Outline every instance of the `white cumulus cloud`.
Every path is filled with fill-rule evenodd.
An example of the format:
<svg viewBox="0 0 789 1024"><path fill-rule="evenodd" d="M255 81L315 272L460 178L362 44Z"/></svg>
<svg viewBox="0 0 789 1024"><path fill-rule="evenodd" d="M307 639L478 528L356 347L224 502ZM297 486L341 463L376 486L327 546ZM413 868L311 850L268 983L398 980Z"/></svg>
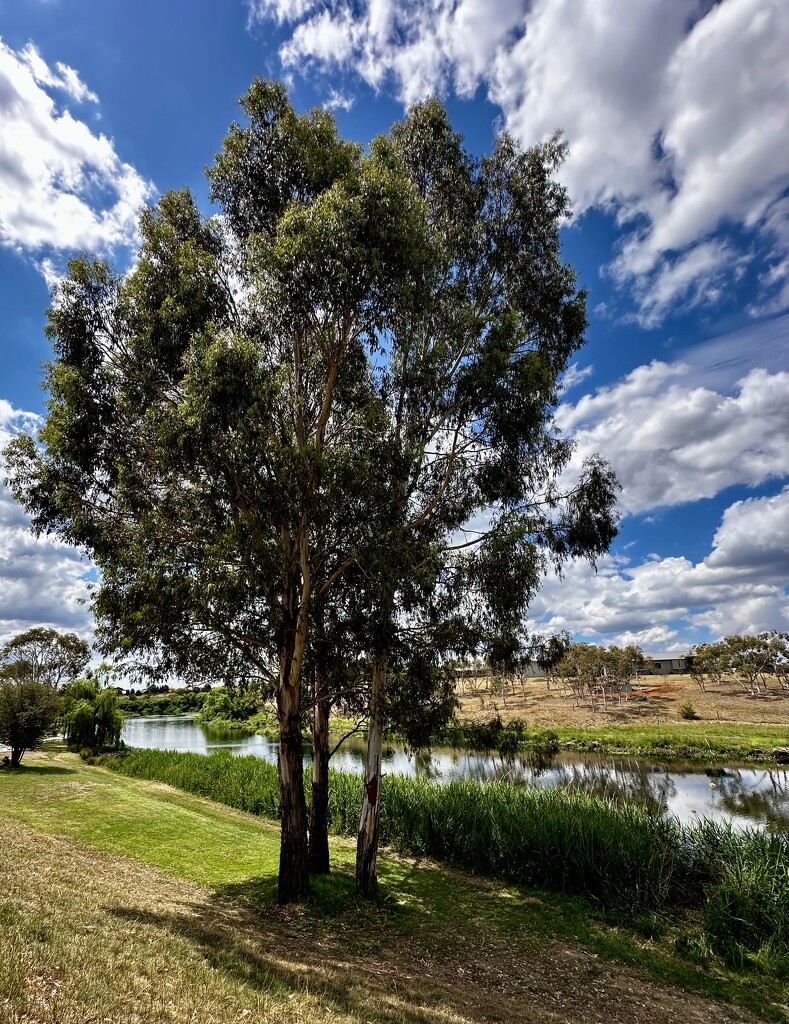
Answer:
<svg viewBox="0 0 789 1024"><path fill-rule="evenodd" d="M717 301L728 275L741 273L755 248L734 244L730 229L745 230L770 268L761 274L762 295L752 308L756 314L785 307L787 244L780 209L789 179L789 61L789 6L782 0L673 0L639 0L365 0L248 0L251 22L272 19L291 29L279 55L288 70L350 72L377 90L390 87L406 104L432 93L472 96L481 85L503 112L505 125L526 145L542 140L557 128L564 130L571 151L562 172L578 213L595 206L614 211L626 235L609 271L617 282L634 292L643 326L657 325L670 309Z"/></svg>
<svg viewBox="0 0 789 1024"><path fill-rule="evenodd" d="M139 208L153 194L153 186L119 156L111 139L96 133L51 94L64 94L73 101L97 103L97 99L72 68L59 62L51 69L31 43L19 53L0 40L0 244L31 255L49 280L55 275L51 254L74 250L105 253L134 241Z"/></svg>
<svg viewBox="0 0 789 1024"><path fill-rule="evenodd" d="M46 536L37 538L30 532L28 518L2 481L4 469L0 458L0 644L17 633L38 625L43 625L78 632L87 638L91 638L94 618L83 601L88 597L86 575L92 567L75 549ZM0 451L17 432L34 430L40 422L38 415L15 409L7 400L0 399Z"/></svg>
<svg viewBox="0 0 789 1024"><path fill-rule="evenodd" d="M739 501L726 509L708 555L697 564L684 557L661 557L655 554L636 566L621 557L604 557L597 575L582 562L569 566L564 579L549 578L529 611L533 619L540 622L539 629L564 629L608 643L637 643L651 649L678 649L689 644L695 631L704 628L716 636L789 628L789 568L786 557L789 516L789 487L776 495Z"/></svg>
<svg viewBox="0 0 789 1024"><path fill-rule="evenodd" d="M736 483L753 486L788 475L786 439L789 434L789 372L753 368L739 381L732 395L694 384L687 364L656 361L639 367L615 384L583 397L576 403L559 406L556 423L576 442L571 471L579 468L583 458L599 451L610 461L622 484L621 507L631 514L711 497Z"/></svg>

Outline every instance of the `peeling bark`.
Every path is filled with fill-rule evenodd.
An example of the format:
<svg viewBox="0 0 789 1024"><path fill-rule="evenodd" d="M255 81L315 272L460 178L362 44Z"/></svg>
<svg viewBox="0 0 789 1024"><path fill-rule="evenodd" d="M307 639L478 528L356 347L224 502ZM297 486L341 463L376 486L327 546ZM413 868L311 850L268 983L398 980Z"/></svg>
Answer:
<svg viewBox="0 0 789 1024"><path fill-rule="evenodd" d="M383 735L383 718L382 697L386 680L387 662L385 657L375 662L373 673L364 797L357 843L356 872L357 891L368 899L377 893L377 868L378 834L380 811L382 743Z"/></svg>

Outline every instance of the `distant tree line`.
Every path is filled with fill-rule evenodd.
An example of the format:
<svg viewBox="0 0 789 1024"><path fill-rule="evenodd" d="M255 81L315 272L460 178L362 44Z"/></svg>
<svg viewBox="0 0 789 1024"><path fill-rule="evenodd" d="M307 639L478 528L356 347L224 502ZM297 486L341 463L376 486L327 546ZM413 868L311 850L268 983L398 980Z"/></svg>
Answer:
<svg viewBox="0 0 789 1024"><path fill-rule="evenodd" d="M12 638L0 648L0 741L12 749L8 761L10 767L18 767L26 751L38 748L44 738L59 728L71 748L115 749L119 746L123 719L114 687L102 687L98 673L88 672L82 677L90 658L90 646L76 634L36 626Z"/></svg>
<svg viewBox="0 0 789 1024"><path fill-rule="evenodd" d="M692 650L688 659L690 674L701 690L705 692L708 686L721 684L724 680L729 679L738 682L749 696L757 696L768 687L768 680L772 679L782 689L789 689L789 633L777 631L768 631L755 635L729 635L712 644L698 644Z"/></svg>

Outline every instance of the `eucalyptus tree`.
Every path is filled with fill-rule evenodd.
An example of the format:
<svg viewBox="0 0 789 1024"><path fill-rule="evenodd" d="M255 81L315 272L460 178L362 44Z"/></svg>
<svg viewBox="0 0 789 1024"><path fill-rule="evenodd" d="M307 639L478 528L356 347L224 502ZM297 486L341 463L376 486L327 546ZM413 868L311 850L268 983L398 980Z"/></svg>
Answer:
<svg viewBox="0 0 789 1024"><path fill-rule="evenodd" d="M546 636L536 635L525 649L524 661L534 661L545 674L547 687L549 690L557 667L566 655L570 647L570 635L566 630L559 633Z"/></svg>
<svg viewBox="0 0 789 1024"><path fill-rule="evenodd" d="M562 373L584 336L584 296L559 251L558 227L568 208L566 194L552 179L563 151L557 140L524 152L504 135L482 162L468 156L437 101L421 105L367 152L341 139L326 111L297 116L282 87L256 80L242 101L246 122L233 125L208 174L219 217L203 218L188 192L168 193L142 214L140 258L125 278L100 261L74 260L50 311L48 332L57 356L48 369L49 413L38 440L20 435L6 452L10 483L39 531L53 531L88 552L102 571L92 599L104 651L139 657L162 673L267 679L277 699L282 836L279 898L300 898L308 889L308 835L301 755L302 690L312 628L319 638L327 628L314 615L340 608L355 586L365 624L357 651L371 666L369 750L356 870L362 892L374 891L383 724L410 689L442 705L444 652L506 648L548 563L603 552L614 535L614 477L599 459L584 467L572 488L558 486L571 449L550 424Z"/></svg>
<svg viewBox="0 0 789 1024"><path fill-rule="evenodd" d="M525 610L549 564L558 568L569 557L600 555L615 537L615 476L601 459L588 460L572 486L560 487L572 446L552 427L562 374L582 341L586 324L584 292L577 290L574 272L561 258L558 229L569 211L567 192L554 179L565 150L558 138L524 151L506 133L498 137L492 154L478 161L467 152L438 100L414 105L405 120L374 141L371 152L383 163L405 173L424 204L431 257L420 269L412 301L398 308L386 341L386 358L377 367L378 387L391 416L389 428L394 504L392 529L384 535L386 548L415 553L380 571L371 622L372 692L364 800L357 846L357 888L365 895L375 891L381 755L389 666L403 624L421 616L434 623L461 612L470 635L494 662L514 648ZM422 592L407 596L416 566L424 573Z"/></svg>
<svg viewBox="0 0 789 1024"><path fill-rule="evenodd" d="M31 679L47 684L56 689L61 685L71 682L78 677L87 665L90 658L90 645L76 633L60 631L45 627L33 627L13 637L0 647L0 665L24 664Z"/></svg>
<svg viewBox="0 0 789 1024"><path fill-rule="evenodd" d="M87 551L102 571L92 601L104 650L145 656L164 674L213 674L226 659L236 671L268 679L277 696L281 819L280 900L300 899L308 890L308 842L302 766L301 693L313 602L328 595L375 528L375 514L351 514L368 497L379 508L369 456L386 416L371 384L367 356L373 340L390 329L393 309L408 303L414 268L425 264L422 204L405 175L339 138L333 118L321 110L298 117L281 86L256 80L241 102L248 123L232 126L208 176L222 216L207 221L187 191L167 194L142 214L140 258L125 279L97 260L75 259L50 311L48 332L57 356L48 369L49 413L38 439L18 437L6 453L11 485L39 531L52 531ZM323 551L315 545L329 533L335 541Z"/></svg>

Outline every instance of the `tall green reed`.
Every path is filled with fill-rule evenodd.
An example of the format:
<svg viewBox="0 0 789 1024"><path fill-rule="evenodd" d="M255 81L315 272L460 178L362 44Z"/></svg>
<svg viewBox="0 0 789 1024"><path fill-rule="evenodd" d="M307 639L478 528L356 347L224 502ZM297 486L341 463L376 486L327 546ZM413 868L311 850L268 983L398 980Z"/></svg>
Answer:
<svg viewBox="0 0 789 1024"><path fill-rule="evenodd" d="M607 799L573 789L525 788L502 782L455 781L446 785L393 775L382 786L380 841L403 853L434 858L480 873L522 884L584 895L604 905L634 911L680 905L701 907L701 929L694 940L685 942L687 951L715 955L735 967L750 967L778 976L789 970L789 838L752 830L737 832L729 826L704 820L688 827L635 804ZM135 749L126 754L101 756L98 762L133 777L157 780L253 814L275 819L280 815L277 767L253 756L233 757L225 750L206 755ZM331 829L338 834L353 836L358 830L363 785L358 775L331 771L329 784ZM304 775L307 796L311 780L309 770Z"/></svg>

